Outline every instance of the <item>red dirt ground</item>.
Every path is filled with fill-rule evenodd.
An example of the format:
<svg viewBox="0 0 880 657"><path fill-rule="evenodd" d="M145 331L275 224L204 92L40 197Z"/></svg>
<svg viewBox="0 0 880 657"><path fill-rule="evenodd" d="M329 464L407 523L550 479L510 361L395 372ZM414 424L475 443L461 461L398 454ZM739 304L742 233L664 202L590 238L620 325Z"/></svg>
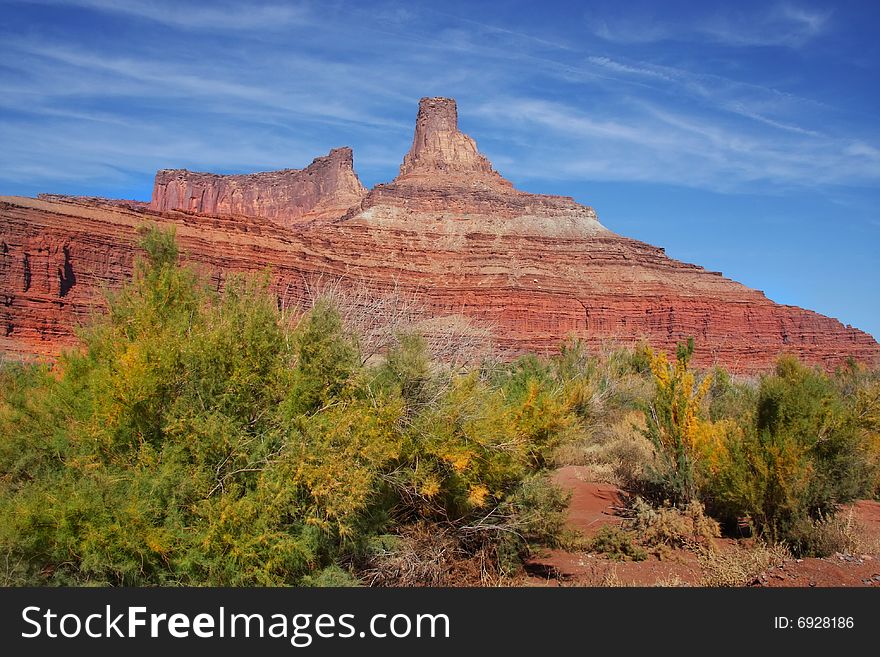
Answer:
<svg viewBox="0 0 880 657"><path fill-rule="evenodd" d="M559 550L552 550L531 559L527 564L528 578L522 583L526 585L575 586L613 586L700 585L704 575L696 554L683 550L668 550L661 559L654 555L642 562L615 562L603 555ZM880 586L880 553L854 555L838 554L828 558L791 559L758 575L750 585L768 587L818 587ZM568 525L589 539L603 526L620 524L623 519L615 512L622 506L625 493L611 484L588 481L586 468L567 466L557 471L553 478L556 483L572 492L568 520ZM862 535L874 546L880 546L880 503L872 501L859 501L849 507ZM722 538L717 544L722 551L735 549L738 541Z"/></svg>

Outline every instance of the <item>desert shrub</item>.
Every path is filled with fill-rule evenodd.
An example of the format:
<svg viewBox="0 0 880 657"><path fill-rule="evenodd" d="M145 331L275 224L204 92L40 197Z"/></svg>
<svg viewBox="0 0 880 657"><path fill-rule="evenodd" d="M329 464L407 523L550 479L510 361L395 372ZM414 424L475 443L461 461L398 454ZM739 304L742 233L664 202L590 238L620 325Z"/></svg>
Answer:
<svg viewBox="0 0 880 657"><path fill-rule="evenodd" d="M296 364L292 386L295 393L287 396L288 412L297 413L307 413L312 412L330 403L340 395L360 364L360 358L353 337L346 332L339 314L329 301L319 299L299 323L292 335Z"/></svg>
<svg viewBox="0 0 880 657"><path fill-rule="evenodd" d="M867 482L866 491L867 495L880 500L880 369L870 369L862 365L851 362L835 373L834 383L840 395L851 412L855 431L858 436L865 462Z"/></svg>
<svg viewBox="0 0 880 657"><path fill-rule="evenodd" d="M733 377L724 369L720 367L714 367L711 373L711 382L708 392L708 411L709 417L714 423L725 419L748 424L756 413L758 386L755 380L746 378L737 379Z"/></svg>
<svg viewBox="0 0 880 657"><path fill-rule="evenodd" d="M773 375L764 377L759 387L755 415L743 419L738 429L726 435L714 476L707 481L704 493L713 513L730 525L743 518L748 518L761 534L775 541L786 541L796 553L810 552L811 535L819 530L815 522L833 515L839 505L869 491L872 485L869 450L849 403L844 400L828 375L786 357L780 360Z"/></svg>
<svg viewBox="0 0 880 657"><path fill-rule="evenodd" d="M623 529L619 526L605 525L586 544L587 551L602 554L613 560L620 561L642 561L648 558L648 553L638 542L638 538L634 532Z"/></svg>
<svg viewBox="0 0 880 657"><path fill-rule="evenodd" d="M300 586L315 587L330 587L334 588L347 587L354 587L361 586L361 580L348 571L334 564L324 568L316 573L304 576L300 582Z"/></svg>
<svg viewBox="0 0 880 657"><path fill-rule="evenodd" d="M409 418L422 410L435 399L445 381L432 373L431 364L424 339L417 334L402 334L397 337L397 342L388 352L383 362L374 369L372 383L373 387L390 391L402 397L407 407Z"/></svg>
<svg viewBox="0 0 880 657"><path fill-rule="evenodd" d="M108 314L83 331L83 348L64 355L55 367L0 367L0 550L5 556L5 584L349 585L356 581L340 564L355 567L380 535L407 536L408 526L443 528L468 559L477 559L480 572L496 571L504 552L523 555L534 541L553 542L560 531L564 496L533 480L573 423L559 388L538 361L522 362L496 383L474 373L458 376L432 367L419 336L399 334L381 363L366 365L356 337L330 301L318 299L292 323L269 291L267 278L227 280L221 293L210 290L191 270L178 265L174 235L148 229L142 239L146 257L137 262L132 282L108 299Z"/></svg>
<svg viewBox="0 0 880 657"><path fill-rule="evenodd" d="M366 553L361 567L362 579L371 586L401 587L478 585L487 583L498 577L497 561L493 554L486 554L487 543L477 549L465 543L465 537L451 527L420 522L401 527L399 534L373 543Z"/></svg>
<svg viewBox="0 0 880 657"><path fill-rule="evenodd" d="M16 363L3 363L0 367L0 427L14 429L5 432L0 441L0 483L12 490L29 481L50 475L57 468L59 450L64 444L64 432L59 426L65 405L76 403L75 395L59 394L51 384L53 375L46 366L29 366Z"/></svg>
<svg viewBox="0 0 880 657"><path fill-rule="evenodd" d="M499 510L499 516L507 520L504 530L519 537L527 549L530 544L536 544L553 547L561 547L572 538L566 531L567 510L571 494L551 482L545 473L530 475L523 479L506 502Z"/></svg>
<svg viewBox="0 0 880 657"><path fill-rule="evenodd" d="M631 504L632 518L630 522L632 528L642 545L652 548L695 548L699 546L710 548L714 545L713 539L720 537L720 529L717 522L705 515L704 507L699 501L693 500L681 509L669 506L653 507L637 496Z"/></svg>
<svg viewBox="0 0 880 657"><path fill-rule="evenodd" d="M591 480L607 482L628 490L642 489L645 485L646 468L652 460L653 446L644 434L644 413L630 410L617 414L616 418L585 426L581 434L561 445L554 454L554 461L560 465L574 465L587 466Z"/></svg>
<svg viewBox="0 0 880 657"><path fill-rule="evenodd" d="M503 503L519 482L531 473L541 469L570 426L571 421L562 404L552 390L545 389L536 381L531 381L517 394L511 395L505 389L487 385L474 373L464 376L455 376L438 400L413 419L407 434L409 438L405 465L396 471L394 479L411 513L418 516L447 520L458 520L481 510L485 511Z"/></svg>
<svg viewBox="0 0 880 657"><path fill-rule="evenodd" d="M524 479L504 502L477 515L466 518L467 522L428 522L424 520L400 526L397 535L387 535L371 540L364 550L363 577L372 584L385 586L464 585L486 584L521 571L523 559L532 554L536 545L555 547L567 546L577 537L565 528L568 495L550 482L546 475L533 475Z"/></svg>
<svg viewBox="0 0 880 657"><path fill-rule="evenodd" d="M790 530L787 537L788 542L795 546L799 555L811 557L826 557L838 553L854 554L859 552L861 547L860 528L851 511L843 513L839 512L829 516L821 515L817 519L801 518Z"/></svg>
<svg viewBox="0 0 880 657"><path fill-rule="evenodd" d="M665 354L648 351L654 386L653 396L646 407L646 435L653 445L655 461L648 470L648 484L643 492L657 502L668 500L673 504L683 506L698 498L701 477L700 466L702 461L711 462L720 445L720 436L724 428L713 423L707 418L703 402L713 379L708 375L698 384L689 363L694 347L691 339L686 345L679 345L674 363L669 363Z"/></svg>
<svg viewBox="0 0 880 657"><path fill-rule="evenodd" d="M489 531L496 546L496 560L500 574L511 574L519 570L522 560L533 554L536 546L553 547L572 549L579 547L581 543L580 534L566 527L567 512L570 493L553 484L545 474L537 474L526 477L507 500L492 513L467 526L468 531Z"/></svg>
<svg viewBox="0 0 880 657"><path fill-rule="evenodd" d="M533 388L548 390L554 387L555 383L553 370L550 364L533 354L528 354L518 358L511 363L496 369L492 382L495 387L502 389L507 397L513 401L526 397Z"/></svg>
<svg viewBox="0 0 880 657"><path fill-rule="evenodd" d="M799 512L810 474L810 465L803 452L793 441L765 432L759 433L753 428L746 428L738 438L727 442L724 459L715 478L708 482L704 494L712 512L730 527L734 527L742 519L746 519L759 531L772 540L781 540Z"/></svg>
<svg viewBox="0 0 880 657"><path fill-rule="evenodd" d="M778 362L774 376L764 377L759 392L757 430L792 436L808 453L814 469L807 495L809 507L825 513L833 511L837 503L845 502L865 492L869 485L869 474L861 441L849 406L835 388L830 378L819 370L803 365L793 358L785 357Z"/></svg>
<svg viewBox="0 0 880 657"><path fill-rule="evenodd" d="M4 463L0 500L3 550L19 564L12 583L69 584L289 584L332 558L332 542L294 509L273 508L265 484L284 447L276 413L291 390L290 380L296 355L272 299L261 282L231 281L221 296L211 292L188 269L177 267L173 237L150 230L142 240L148 258L137 263L133 282L109 299L109 315L83 333L84 349L64 355L52 376L35 378L24 400L4 399L4 448L38 432L52 437L54 457L43 470L30 466L15 483L16 464ZM14 425L7 413L19 416Z"/></svg>

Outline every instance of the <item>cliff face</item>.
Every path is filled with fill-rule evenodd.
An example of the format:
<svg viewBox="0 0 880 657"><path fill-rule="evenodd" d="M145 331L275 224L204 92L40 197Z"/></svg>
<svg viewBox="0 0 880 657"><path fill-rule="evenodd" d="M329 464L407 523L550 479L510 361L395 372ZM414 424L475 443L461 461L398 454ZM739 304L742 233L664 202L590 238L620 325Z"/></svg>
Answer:
<svg viewBox="0 0 880 657"><path fill-rule="evenodd" d="M96 200L55 197L38 199L0 198L0 347L7 354L56 353L61 346L75 343L73 328L101 307L99 289L120 285L130 275L137 225L147 222L175 226L183 255L219 288L230 273L272 270L274 290L288 302L306 297L305 282L315 276L364 281L379 290L396 286L423 295L433 316L465 313L493 330L498 345L512 353L527 350L552 351L569 335L578 335L594 346L645 339L657 348L673 350L677 341L695 337L697 364L721 363L741 373L765 369L782 352L791 353L830 368L851 356L864 362L880 359L880 346L871 336L813 312L772 302L763 295L713 272L668 258L661 249L614 234L599 223L595 212L566 197L536 195L518 191L496 173L471 139L458 131L453 100L423 99L414 142L397 179L362 196L353 207L327 211L320 221L304 221L292 232L274 217L212 216ZM315 205L299 217L314 216Z"/></svg>
<svg viewBox="0 0 880 657"><path fill-rule="evenodd" d="M349 147L331 150L328 156L317 158L307 168L241 175L221 175L183 170L160 170L156 175L150 208L161 211L176 210L215 215L237 215L266 218L288 227L314 219L338 216L350 207L360 202L366 192L353 170L353 154Z"/></svg>

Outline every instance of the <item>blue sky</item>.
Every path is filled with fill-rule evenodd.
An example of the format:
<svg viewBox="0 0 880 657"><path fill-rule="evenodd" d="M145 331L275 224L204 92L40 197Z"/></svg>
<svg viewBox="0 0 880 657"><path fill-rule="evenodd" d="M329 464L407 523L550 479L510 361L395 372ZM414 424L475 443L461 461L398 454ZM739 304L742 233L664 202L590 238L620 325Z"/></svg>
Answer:
<svg viewBox="0 0 880 657"><path fill-rule="evenodd" d="M614 231L664 247L671 256L718 270L780 301L813 309L880 336L880 38L880 3L866 2L543 2L185 2L181 0L87 0L23 2L0 0L0 194L67 193L148 199L155 169L176 166L227 173L301 167L338 145L353 146L357 173L368 186L393 178L410 143L418 98L434 94L457 98L461 124L504 175L525 191L566 194L596 208L603 223Z"/></svg>

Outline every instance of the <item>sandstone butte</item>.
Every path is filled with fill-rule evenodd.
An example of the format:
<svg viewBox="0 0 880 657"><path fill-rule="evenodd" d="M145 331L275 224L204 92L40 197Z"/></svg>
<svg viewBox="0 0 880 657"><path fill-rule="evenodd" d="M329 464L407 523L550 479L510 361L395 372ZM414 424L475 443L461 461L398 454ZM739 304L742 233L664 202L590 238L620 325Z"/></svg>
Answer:
<svg viewBox="0 0 880 657"><path fill-rule="evenodd" d="M420 102L413 143L394 181L366 190L353 170L352 150L340 147L303 169L229 176L174 170L158 171L151 203L43 195L37 198L0 197L0 349L7 358L51 356L76 343L75 328L103 308L103 292L128 280L137 251L137 227L146 223L175 227L183 256L219 288L230 273L271 271L273 289L287 302L305 297L307 284L316 277L368 285L379 293L394 287L421 295L430 314L438 318L462 314L492 330L497 345L507 353L552 352L569 336L579 336L595 347L645 340L656 348L672 351L678 341L695 338L697 365L722 364L740 373L766 370L783 351L830 369L849 358L875 364L880 358L880 346L870 335L815 312L772 302L764 294L701 267L671 259L659 248L612 233L600 223L594 210L566 197L532 194L514 189L458 128L456 102L447 98L425 98Z"/></svg>

